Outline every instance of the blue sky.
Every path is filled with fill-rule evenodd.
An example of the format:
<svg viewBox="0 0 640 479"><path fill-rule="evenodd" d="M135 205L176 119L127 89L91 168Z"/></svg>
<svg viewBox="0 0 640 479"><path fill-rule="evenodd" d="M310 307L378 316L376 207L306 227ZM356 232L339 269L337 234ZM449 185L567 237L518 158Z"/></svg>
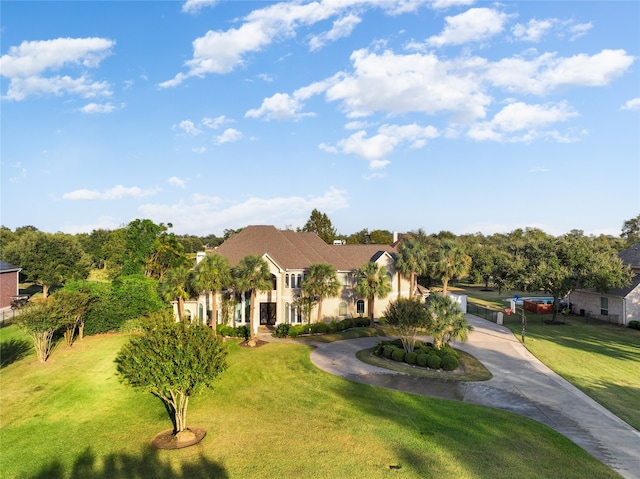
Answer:
<svg viewBox="0 0 640 479"><path fill-rule="evenodd" d="M89 1L3 1L1 7L1 223L10 228L31 224L44 231L75 233L117 228L138 217L173 224L174 233L204 235L253 224L271 224L282 228L303 226L314 207L327 214L340 234L350 234L363 229L451 231L457 234L508 232L516 228L537 227L556 236L578 228L589 234L620 234L623 222L640 214L640 1L586 1L476 2L468 0L356 0L283 3L259 1Z"/></svg>

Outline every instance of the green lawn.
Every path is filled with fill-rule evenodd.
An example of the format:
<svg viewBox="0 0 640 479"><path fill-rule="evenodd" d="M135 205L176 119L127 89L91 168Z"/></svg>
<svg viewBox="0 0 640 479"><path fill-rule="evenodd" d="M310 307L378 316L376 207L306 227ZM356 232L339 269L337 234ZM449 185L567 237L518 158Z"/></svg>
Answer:
<svg viewBox="0 0 640 479"><path fill-rule="evenodd" d="M544 324L544 319L550 319L551 315L528 314L525 346L540 360L602 405L640 431L640 373L640 331L613 325L593 319L587 319L576 316L568 316L565 324L553 326ZM502 296L495 291L483 291L478 287L459 288L480 303L497 309L509 307L502 299L513 297L513 292L503 292ZM521 336L521 316L505 316L504 325L512 330L519 340ZM529 294L517 292L521 297ZM559 320L564 321L564 317L560 315Z"/></svg>
<svg viewBox="0 0 640 479"><path fill-rule="evenodd" d="M394 474L406 477L461 478L571 478L620 477L561 435L537 422L506 412L459 403L411 395L346 381L315 368L309 360L310 347L302 344L272 343L250 351L230 342L229 368L219 381L216 390L191 398L187 423L209 431L200 445L176 451L155 451L148 445L155 434L172 426L161 402L149 394L139 393L121 384L115 374L113 359L128 337L120 334L89 337L69 349L59 345L46 365L37 364L32 351L0 368L0 477L5 478L184 478L237 477L348 478L357 477L382 478ZM6 342L23 342L24 336L12 326L0 329L3 356Z"/></svg>

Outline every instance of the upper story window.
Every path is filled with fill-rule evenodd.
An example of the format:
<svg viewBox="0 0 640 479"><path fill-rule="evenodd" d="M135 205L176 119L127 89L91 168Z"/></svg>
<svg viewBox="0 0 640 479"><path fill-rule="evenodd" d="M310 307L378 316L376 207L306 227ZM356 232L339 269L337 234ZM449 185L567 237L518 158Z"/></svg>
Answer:
<svg viewBox="0 0 640 479"><path fill-rule="evenodd" d="M289 280L289 274L286 274L285 277L285 288L289 288L290 287Z"/></svg>
<svg viewBox="0 0 640 479"><path fill-rule="evenodd" d="M295 287L300 288L301 288L302 275L300 274L298 274L297 277L297 286Z"/></svg>

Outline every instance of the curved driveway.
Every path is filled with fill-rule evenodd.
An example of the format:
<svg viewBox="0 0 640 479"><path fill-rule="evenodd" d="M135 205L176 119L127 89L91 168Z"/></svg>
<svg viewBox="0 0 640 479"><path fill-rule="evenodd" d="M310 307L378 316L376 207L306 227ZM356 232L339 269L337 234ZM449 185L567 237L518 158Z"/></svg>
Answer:
<svg viewBox="0 0 640 479"><path fill-rule="evenodd" d="M454 344L456 348L466 351L480 360L493 374L492 380L481 382L466 382L440 381L398 373L364 363L354 356L360 350L373 347L381 338L362 338L331 343L314 343L315 348L311 354L311 360L318 367L330 373L355 381L424 395L457 400L511 411L542 422L567 437L624 477L630 479L640 479L640 433L569 383L540 362L520 343L508 329L472 315L465 315L474 329L467 342Z"/></svg>

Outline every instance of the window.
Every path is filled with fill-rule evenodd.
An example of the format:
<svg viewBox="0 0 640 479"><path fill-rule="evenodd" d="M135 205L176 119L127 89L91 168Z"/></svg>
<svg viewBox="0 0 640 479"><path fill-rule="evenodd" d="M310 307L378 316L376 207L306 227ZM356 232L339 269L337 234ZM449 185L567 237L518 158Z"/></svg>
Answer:
<svg viewBox="0 0 640 479"><path fill-rule="evenodd" d="M301 284L302 276L303 275L299 274L297 276L297 288L301 288Z"/></svg>
<svg viewBox="0 0 640 479"><path fill-rule="evenodd" d="M341 302L339 305L339 316L346 316L347 314L347 303L345 302Z"/></svg>
<svg viewBox="0 0 640 479"><path fill-rule="evenodd" d="M604 297L601 297L600 301L601 305L601 309L600 314L603 315L608 315L609 313L608 302L608 298Z"/></svg>
<svg viewBox="0 0 640 479"><path fill-rule="evenodd" d="M356 313L362 315L364 315L365 309L365 305L364 300L358 300L356 304Z"/></svg>
<svg viewBox="0 0 640 479"><path fill-rule="evenodd" d="M289 282L289 274L286 274L285 277L285 288L289 288L290 287Z"/></svg>

